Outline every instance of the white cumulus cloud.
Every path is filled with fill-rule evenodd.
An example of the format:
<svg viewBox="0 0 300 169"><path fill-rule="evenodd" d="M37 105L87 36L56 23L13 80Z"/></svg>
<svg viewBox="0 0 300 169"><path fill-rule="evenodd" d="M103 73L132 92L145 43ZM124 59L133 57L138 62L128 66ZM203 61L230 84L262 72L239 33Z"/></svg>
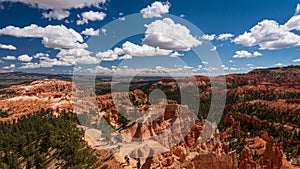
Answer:
<svg viewBox="0 0 300 169"><path fill-rule="evenodd" d="M83 39L81 35L74 30L70 28L68 28L63 25L49 25L45 27L41 27L34 24L32 24L32 25L21 28L13 26L8 26L2 29L0 29L0 35L7 35L16 37L33 38L42 38L42 42L46 48L51 48L59 49L64 48L86 48L87 46L84 42L83 44Z"/></svg>
<svg viewBox="0 0 300 169"><path fill-rule="evenodd" d="M16 57L14 56L6 56L1 59L5 60L16 60Z"/></svg>
<svg viewBox="0 0 300 169"><path fill-rule="evenodd" d="M218 35L217 39L220 40L227 40L233 37L234 37L234 35L229 33L224 33L219 35Z"/></svg>
<svg viewBox="0 0 300 169"><path fill-rule="evenodd" d="M251 53L245 50L240 50L242 51L236 51L234 56L232 57L235 58L251 58L255 57L262 56L262 54L256 51L253 53Z"/></svg>
<svg viewBox="0 0 300 169"><path fill-rule="evenodd" d="M31 57L36 58L38 58L42 59L50 57L49 56L49 54L45 53L37 53L33 56Z"/></svg>
<svg viewBox="0 0 300 169"><path fill-rule="evenodd" d="M300 13L300 4L297 4L296 10L295 11L295 15L299 15Z"/></svg>
<svg viewBox="0 0 300 169"><path fill-rule="evenodd" d="M298 14L297 16L293 16L288 22L283 25L281 25L275 21L273 20L264 20L260 22L256 25L250 29L250 31L238 36L238 37L233 40L233 42L246 46L254 46L258 45L261 49L269 50L273 50L292 47L300 46L300 36L291 31L294 30L300 30L300 17Z"/></svg>
<svg viewBox="0 0 300 169"><path fill-rule="evenodd" d="M70 14L69 10L71 9L75 9L87 7L96 7L98 8L106 2L106 0L0 0L0 4L2 2L18 2L23 3L31 7L38 8L46 11L42 13L42 14L44 18L61 20L69 16Z"/></svg>
<svg viewBox="0 0 300 169"><path fill-rule="evenodd" d="M119 59L132 59L133 56L137 57L152 56L167 56L171 54L172 52L172 50L168 50L157 48L159 47L154 47L147 45L141 45L141 46L128 41L126 41L122 46L121 48L116 48L113 50L108 50L104 52L98 52L96 55L96 57L102 60L107 61L113 61Z"/></svg>
<svg viewBox="0 0 300 169"><path fill-rule="evenodd" d="M206 34L202 36L201 39L211 41L215 39L216 35L214 34L210 35Z"/></svg>
<svg viewBox="0 0 300 169"><path fill-rule="evenodd" d="M212 46L214 47L210 50L212 51L216 51L217 49L217 47L216 46Z"/></svg>
<svg viewBox="0 0 300 169"><path fill-rule="evenodd" d="M173 51L171 50L160 49L159 47L154 47L146 45L144 45L140 46L127 41L122 46L122 48L125 54L128 54L134 56L162 56L171 55L169 54Z"/></svg>
<svg viewBox="0 0 300 169"><path fill-rule="evenodd" d="M106 16L106 14L102 12L89 11L87 12L83 12L81 15L81 19L77 21L77 24L80 25L88 23L88 21L100 21L104 20L104 19Z"/></svg>
<svg viewBox="0 0 300 169"><path fill-rule="evenodd" d="M43 17L49 19L49 20L53 19L60 20L67 18L68 16L69 18L70 12L66 10L62 10L58 9L59 10L52 10L48 12L44 12L42 13Z"/></svg>
<svg viewBox="0 0 300 169"><path fill-rule="evenodd" d="M294 63L296 63L300 62L300 58L298 59L293 60Z"/></svg>
<svg viewBox="0 0 300 169"><path fill-rule="evenodd" d="M119 60L127 60L132 59L132 56L127 54L124 55L120 57L119 56Z"/></svg>
<svg viewBox="0 0 300 169"><path fill-rule="evenodd" d="M300 30L300 15L296 15L298 16L294 16L289 19L285 24L281 26L283 28L281 29L288 30Z"/></svg>
<svg viewBox="0 0 300 169"><path fill-rule="evenodd" d="M102 52L98 52L96 55L96 57L104 61L113 61L118 59L119 55L117 54L112 50L107 50L109 51Z"/></svg>
<svg viewBox="0 0 300 169"><path fill-rule="evenodd" d="M119 17L120 22L121 21L125 21L127 19L124 17Z"/></svg>
<svg viewBox="0 0 300 169"><path fill-rule="evenodd" d="M180 53L179 53L176 51L174 52L169 56L172 57L184 56L184 54Z"/></svg>
<svg viewBox="0 0 300 169"><path fill-rule="evenodd" d="M96 68L96 72L98 73L105 74L112 74L113 72L114 71L106 67L101 66L97 66Z"/></svg>
<svg viewBox="0 0 300 169"><path fill-rule="evenodd" d="M0 48L3 49L14 50L18 49L16 47L12 45L0 44Z"/></svg>
<svg viewBox="0 0 300 169"><path fill-rule="evenodd" d="M169 18L166 18L161 20L157 20L147 25L144 25L148 28L147 29L145 33L145 38L143 39L143 43L149 45L149 46L158 47L161 49L172 50L190 50L190 48L195 47L201 45L201 42L190 34L190 30L184 26L180 24L176 24L173 20Z"/></svg>
<svg viewBox="0 0 300 169"><path fill-rule="evenodd" d="M58 57L60 62L61 61L63 62L68 64L66 65L73 65L78 63L79 64L97 64L98 62L97 58L91 56L91 52L84 49L69 49L67 50L61 50L57 55L57 59Z"/></svg>
<svg viewBox="0 0 300 169"><path fill-rule="evenodd" d="M99 36L100 31L97 29L96 30L92 28L86 28L85 30L81 32L81 34L89 36Z"/></svg>
<svg viewBox="0 0 300 169"><path fill-rule="evenodd" d="M24 65L19 68L22 69L31 69L44 67L63 66L71 66L77 64L96 64L98 63L98 59L90 55L92 53L84 49L62 49L56 56L56 58L50 58L48 54L38 53L33 56L34 58L38 58L40 62L36 63L29 62L22 64Z"/></svg>
<svg viewBox="0 0 300 169"><path fill-rule="evenodd" d="M16 67L15 64L10 64L12 65L3 67L3 69L14 69Z"/></svg>
<svg viewBox="0 0 300 169"><path fill-rule="evenodd" d="M150 6L149 4L146 8L144 8L140 11L143 15L144 18L163 17L160 15L163 14L169 13L169 9L171 4L168 2L163 3L158 1L153 2Z"/></svg>
<svg viewBox="0 0 300 169"><path fill-rule="evenodd" d="M274 66L279 67L280 67L287 66L281 63L276 63L278 64L274 64Z"/></svg>
<svg viewBox="0 0 300 169"><path fill-rule="evenodd" d="M33 58L26 54L22 54L24 55L20 55L18 58L19 61L24 62L30 62Z"/></svg>
<svg viewBox="0 0 300 169"><path fill-rule="evenodd" d="M231 66L230 71L236 71L240 70L240 68L232 67Z"/></svg>

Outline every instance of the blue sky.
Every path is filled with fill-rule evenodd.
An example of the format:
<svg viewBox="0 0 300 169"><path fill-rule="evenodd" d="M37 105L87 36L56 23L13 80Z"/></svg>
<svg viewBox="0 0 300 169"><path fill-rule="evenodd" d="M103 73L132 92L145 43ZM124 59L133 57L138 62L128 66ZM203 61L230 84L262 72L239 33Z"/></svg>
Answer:
<svg viewBox="0 0 300 169"><path fill-rule="evenodd" d="M0 0L0 71L20 71L50 73L72 73L74 69L79 70L87 68L91 72L96 71L101 74L124 73L130 74L139 72L145 74L168 72L183 74L189 72L196 74L201 74L208 71L218 74L247 72L253 69L263 67L277 67L300 64L300 1L290 0L285 1L277 0L272 1L262 0L229 0L225 1L221 0L201 1L195 0L187 2L181 0L159 1L136 1L134 4L119 0L67 0L63 1L57 0L46 1L32 0ZM114 42L115 36L119 37L132 30L140 33ZM115 26L108 26L112 21L116 22ZM129 17L135 14L136 19ZM115 45L109 47L110 43Z"/></svg>

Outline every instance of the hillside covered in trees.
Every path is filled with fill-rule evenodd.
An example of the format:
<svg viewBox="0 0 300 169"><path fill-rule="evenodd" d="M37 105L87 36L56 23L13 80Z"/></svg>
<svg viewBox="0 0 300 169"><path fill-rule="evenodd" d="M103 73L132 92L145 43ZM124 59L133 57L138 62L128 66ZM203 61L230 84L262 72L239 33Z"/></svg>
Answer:
<svg viewBox="0 0 300 169"><path fill-rule="evenodd" d="M12 123L0 122L0 168L6 169L29 168L56 168L56 166L60 166L62 168L95 168L97 158L91 152L91 150L83 139L84 133L82 129L78 128L76 116L74 113L62 111L58 117L53 115L53 111L49 109L45 111L42 109L41 111L35 114L24 116Z"/></svg>

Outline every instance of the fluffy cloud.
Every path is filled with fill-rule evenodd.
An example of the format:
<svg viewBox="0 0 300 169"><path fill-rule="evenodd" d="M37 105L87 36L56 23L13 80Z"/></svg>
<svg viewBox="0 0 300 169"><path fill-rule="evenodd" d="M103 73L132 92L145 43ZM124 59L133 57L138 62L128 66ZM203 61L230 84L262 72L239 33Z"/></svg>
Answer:
<svg viewBox="0 0 300 169"><path fill-rule="evenodd" d="M299 15L300 13L300 4L297 4L296 10L295 11L295 15Z"/></svg>
<svg viewBox="0 0 300 169"><path fill-rule="evenodd" d="M288 22L281 26L283 28L281 29L288 30L300 30L300 15L296 15L298 16L294 16L289 19Z"/></svg>
<svg viewBox="0 0 300 169"><path fill-rule="evenodd" d="M81 32L81 34L89 36L99 36L100 31L98 29L96 30L92 28L86 28L85 30Z"/></svg>
<svg viewBox="0 0 300 169"><path fill-rule="evenodd" d="M132 56L127 54L124 55L120 57L119 56L119 60L127 60L132 59Z"/></svg>
<svg viewBox="0 0 300 169"><path fill-rule="evenodd" d="M96 68L96 72L98 73L107 74L111 74L114 72L112 70L106 67L101 66L97 66Z"/></svg>
<svg viewBox="0 0 300 169"><path fill-rule="evenodd" d="M78 20L77 23L79 25L85 24L89 22L87 21L100 21L104 20L104 19L106 16L106 14L102 12L98 12L90 11L88 12L83 12L81 15L82 19L81 17L81 20Z"/></svg>
<svg viewBox="0 0 300 169"><path fill-rule="evenodd" d="M187 65L183 66L183 69L193 69L195 67L189 66L185 66Z"/></svg>
<svg viewBox="0 0 300 169"><path fill-rule="evenodd" d="M216 46L212 46L214 47L210 50L212 51L216 51L217 49L217 47Z"/></svg>
<svg viewBox="0 0 300 169"><path fill-rule="evenodd" d="M16 60L16 57L14 56L6 56L1 59L5 60Z"/></svg>
<svg viewBox="0 0 300 169"><path fill-rule="evenodd" d="M234 56L232 57L235 58L251 58L255 57L262 56L262 54L256 51L253 53L251 53L245 50L240 50L242 51L236 51Z"/></svg>
<svg viewBox="0 0 300 169"><path fill-rule="evenodd" d="M98 52L96 55L96 57L104 61L112 61L117 60L119 56L112 50L107 50L109 51L102 52Z"/></svg>
<svg viewBox="0 0 300 169"><path fill-rule="evenodd" d="M95 21L100 20L100 21L104 19L106 15L106 14L102 12L98 12L90 11L88 12L86 12L82 13L82 17L85 19L92 20L90 21Z"/></svg>
<svg viewBox="0 0 300 169"><path fill-rule="evenodd" d="M49 56L49 54L43 53L37 53L33 56L31 57L35 58L39 58L42 59L50 57Z"/></svg>
<svg viewBox="0 0 300 169"><path fill-rule="evenodd" d="M66 18L69 17L70 13L70 12L66 10L62 10L58 9L59 10L48 11L50 12L44 12L42 13L43 17L49 19L49 20L54 19L61 20Z"/></svg>
<svg viewBox="0 0 300 169"><path fill-rule="evenodd" d="M133 55L134 56L167 56L171 54L172 52L172 50L167 50L161 49L157 47L153 47L146 45L142 45L142 46L134 44L128 41L126 41L122 46L122 48L116 48L113 50L108 50L104 52L98 52L96 55L96 57L102 60L107 61L113 61L119 59L131 59Z"/></svg>
<svg viewBox="0 0 300 169"><path fill-rule="evenodd" d="M214 40L216 35L215 34L209 35L205 34L207 35L203 35L201 38L201 39L210 41Z"/></svg>
<svg viewBox="0 0 300 169"><path fill-rule="evenodd" d="M176 51L174 52L169 56L172 57L184 56L184 54L180 53L179 53Z"/></svg>
<svg viewBox="0 0 300 169"><path fill-rule="evenodd" d="M97 58L96 58L92 56L81 56L83 57L79 57L76 61L76 63L81 64L95 64L99 63Z"/></svg>
<svg viewBox="0 0 300 169"><path fill-rule="evenodd" d="M300 62L300 58L298 59L293 60L294 63L296 63Z"/></svg>
<svg viewBox="0 0 300 169"><path fill-rule="evenodd" d="M12 65L3 67L3 69L14 69L16 67L15 64L10 64Z"/></svg>
<svg viewBox="0 0 300 169"><path fill-rule="evenodd" d="M121 48L116 47L113 51L114 51L115 54L119 55L123 55L124 53L123 49Z"/></svg>
<svg viewBox="0 0 300 169"><path fill-rule="evenodd" d="M144 18L163 17L160 15L163 14L169 13L170 3L168 2L163 3L158 1L153 2L150 6L149 4L146 8L144 8L140 11L143 15Z"/></svg>
<svg viewBox="0 0 300 169"><path fill-rule="evenodd" d="M19 68L21 69L31 69L44 67L61 66L70 66L72 65L66 62L63 62L56 59L46 58L45 58L41 60L40 61L39 63L35 63L29 62L22 64L24 65Z"/></svg>
<svg viewBox="0 0 300 169"><path fill-rule="evenodd" d="M232 67L231 66L230 71L236 71L240 70L240 68Z"/></svg>
<svg viewBox="0 0 300 169"><path fill-rule="evenodd" d="M223 70L229 70L229 67L225 66L226 65L221 65L221 68L223 68Z"/></svg>
<svg viewBox="0 0 300 169"><path fill-rule="evenodd" d="M102 27L101 31L105 36L107 31L107 30L103 28Z"/></svg>
<svg viewBox="0 0 300 169"><path fill-rule="evenodd" d="M31 57L26 54L22 55L21 54L18 58L19 61L24 62L29 62L34 58L32 57Z"/></svg>
<svg viewBox="0 0 300 169"><path fill-rule="evenodd" d="M234 35L229 33L223 33L225 34L221 34L216 38L219 40L227 40L233 37L234 37Z"/></svg>
<svg viewBox="0 0 300 169"><path fill-rule="evenodd" d="M98 8L107 1L105 0L0 0L0 4L2 2L20 2L28 5L32 7L38 8L44 10L48 10L48 12L43 12L42 14L44 18L61 20L69 16L70 14L71 13L67 10L74 9L88 7L89 7L93 6Z"/></svg>
<svg viewBox="0 0 300 169"><path fill-rule="evenodd" d="M280 67L287 66L281 63L276 63L278 64L274 64L274 66L279 67Z"/></svg>
<svg viewBox="0 0 300 169"><path fill-rule="evenodd" d="M143 39L143 43L146 44L150 46L159 47L160 49L173 50L190 50L190 48L198 46L202 43L190 34L190 30L184 26L180 24L176 24L173 20L169 18L166 18L162 20L157 20L153 22L148 25L144 25L148 28L147 29L145 33L145 38Z"/></svg>
<svg viewBox="0 0 300 169"><path fill-rule="evenodd" d="M119 17L120 22L121 21L125 21L127 19L124 17Z"/></svg>
<svg viewBox="0 0 300 169"><path fill-rule="evenodd" d="M98 63L98 59L94 57L91 56L91 52L88 51L84 49L63 49L57 54L56 58L50 58L48 54L38 53L32 57L38 58L41 60L37 63L33 63L31 62L25 63L19 68L22 69L31 69L44 67L61 66L71 66L77 64L96 64Z"/></svg>
<svg viewBox="0 0 300 169"><path fill-rule="evenodd" d="M127 41L122 46L122 48L125 54L128 54L132 56L162 56L171 55L169 54L173 51L169 50L161 49L158 47L154 47L146 45L144 45L140 46Z"/></svg>
<svg viewBox="0 0 300 169"><path fill-rule="evenodd" d="M97 58L90 56L91 54L92 53L84 49L70 49L68 50L62 50L57 54L57 58L59 58L59 62L60 61L67 64L68 65L73 65L78 63L79 64L97 64L98 62Z"/></svg>
<svg viewBox="0 0 300 169"><path fill-rule="evenodd" d="M42 42L46 48L54 48L58 49L65 48L86 48L87 46L84 42L83 44L83 39L81 35L74 30L70 28L69 29L67 28L63 25L49 25L45 27L41 27L34 24L31 25L23 28L21 28L13 26L8 26L2 29L0 29L0 35L6 35L18 37L31 38L42 38Z"/></svg>
<svg viewBox="0 0 300 169"><path fill-rule="evenodd" d="M260 49L277 50L275 49L287 48L291 47L300 46L300 36L290 31L295 29L299 31L300 16L294 16L284 25L279 25L276 21L272 20L265 20L261 22L260 22L252 28L251 27L250 32L246 32L243 34L234 39L233 42L246 46L256 46L256 45L260 46Z"/></svg>
<svg viewBox="0 0 300 169"><path fill-rule="evenodd" d="M256 57L258 56L262 56L262 54L256 51L252 54L252 55Z"/></svg>
<svg viewBox="0 0 300 169"><path fill-rule="evenodd" d="M11 45L0 44L0 48L2 49L15 50L17 49L15 46Z"/></svg>
<svg viewBox="0 0 300 169"><path fill-rule="evenodd" d="M95 6L95 7L99 7L100 4L103 4L107 1L105 0L0 0L0 2L19 2L35 7L42 9L66 9L79 8Z"/></svg>

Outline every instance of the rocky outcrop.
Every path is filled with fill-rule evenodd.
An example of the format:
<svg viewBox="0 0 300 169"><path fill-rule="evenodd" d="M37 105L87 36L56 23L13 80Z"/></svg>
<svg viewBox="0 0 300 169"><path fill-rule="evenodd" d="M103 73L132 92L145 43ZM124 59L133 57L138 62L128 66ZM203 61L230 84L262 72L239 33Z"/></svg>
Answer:
<svg viewBox="0 0 300 169"><path fill-rule="evenodd" d="M242 124L252 128L265 129L263 128L267 127L268 123L266 120L261 120L256 116L252 116L252 117L246 114L243 114L239 112L235 113L228 113L224 119L224 123L229 126L233 126L233 128L237 130L239 136L240 134L240 124Z"/></svg>
<svg viewBox="0 0 300 169"><path fill-rule="evenodd" d="M257 169L258 167L256 163L253 159L253 153L247 146L242 150L239 160L239 169Z"/></svg>
<svg viewBox="0 0 300 169"><path fill-rule="evenodd" d="M27 85L18 85L12 86L8 88L0 90L0 109L3 111L7 111L10 117L4 118L0 118L0 121L8 121L17 120L19 117L40 111L42 108L46 110L46 109L50 108L54 110L64 110L73 109L71 98L72 84L69 82L53 79L48 79L44 80L38 80L31 83Z"/></svg>
<svg viewBox="0 0 300 169"><path fill-rule="evenodd" d="M237 169L237 161L235 152L228 152L226 144L222 143L219 138L220 136L218 132L214 133L216 134L210 135L211 139L202 143L198 142L202 139L196 136L197 143L191 147L188 142L186 142L187 139L176 146L170 151L165 153L160 154L150 158L151 160L150 164L150 168L189 168L193 169L204 168L229 169ZM194 127L194 131L197 129ZM192 129L191 133L193 132Z"/></svg>
<svg viewBox="0 0 300 169"><path fill-rule="evenodd" d="M283 152L280 146L275 144L274 141L273 137L266 134L265 134L261 137L267 142L266 146L265 153L264 151L262 162L265 169L279 169L282 167L283 163Z"/></svg>
<svg viewBox="0 0 300 169"><path fill-rule="evenodd" d="M85 93L75 88L72 88L72 82L70 82L54 79L46 79L44 80L40 80L34 81L28 84L16 85L4 89L0 89L0 110L8 113L10 117L4 118L0 118L0 121L9 121L16 120L20 117L40 111L42 109L47 110L45 109L62 110L74 110L74 101L78 109L83 111L90 110L86 107L91 107L91 103L93 103L93 100L90 102L82 98L91 99L91 96L85 96L90 94L90 92ZM117 123L118 119L118 111L116 107L114 107L114 101L111 94L106 94L104 95L96 96L96 102L98 105L98 112L104 111L107 117L110 117L111 122ZM145 104L147 100L147 96L140 90L136 90L128 93L116 93L116 95L122 96L127 95L137 104ZM75 96L72 94L73 90L77 92Z"/></svg>

